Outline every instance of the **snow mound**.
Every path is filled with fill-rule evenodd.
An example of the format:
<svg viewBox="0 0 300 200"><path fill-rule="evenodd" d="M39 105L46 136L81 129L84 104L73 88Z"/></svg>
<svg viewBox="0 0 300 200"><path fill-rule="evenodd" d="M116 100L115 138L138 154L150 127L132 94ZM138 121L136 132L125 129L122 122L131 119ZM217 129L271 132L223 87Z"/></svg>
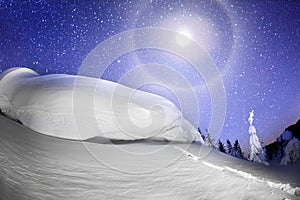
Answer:
<svg viewBox="0 0 300 200"><path fill-rule="evenodd" d="M25 126L40 133L61 138L69 139L82 140L98 137L117 140L132 140L147 139L189 142L197 140L203 142L197 131L190 122L184 119L181 113L173 103L166 99L160 96L134 89L112 82L100 79L62 74L40 75L28 68L13 68L1 74L0 79L0 108L3 113L9 117L20 121ZM92 93L92 102L90 99Z"/></svg>

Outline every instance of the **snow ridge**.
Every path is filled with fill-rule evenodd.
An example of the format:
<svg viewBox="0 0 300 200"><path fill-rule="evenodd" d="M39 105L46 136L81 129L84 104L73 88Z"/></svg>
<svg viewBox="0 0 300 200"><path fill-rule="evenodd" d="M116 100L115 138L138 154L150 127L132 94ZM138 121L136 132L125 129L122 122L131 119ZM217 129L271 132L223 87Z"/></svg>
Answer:
<svg viewBox="0 0 300 200"><path fill-rule="evenodd" d="M276 183L271 181L263 180L265 179L260 179L257 177L256 177L249 173L241 171L241 170L234 169L226 166L224 166L226 169L247 179L255 181L260 182L266 183L269 187L279 189L284 191L288 193L293 195L300 196L300 188L298 187L293 187L289 185L291 184L281 183Z"/></svg>
<svg viewBox="0 0 300 200"><path fill-rule="evenodd" d="M202 163L209 167L222 171L226 170L225 169L224 167L221 167L210 163L205 161L202 162Z"/></svg>
<svg viewBox="0 0 300 200"><path fill-rule="evenodd" d="M222 171L228 171L230 172L238 175L249 180L251 180L255 182L261 182L267 184L269 187L282 190L283 191L292 195L299 196L300 196L300 188L298 187L293 187L289 184L283 183L277 183L270 181L265 180L252 175L252 174L236 169L226 166L218 166L209 162L205 161L202 161L203 164L211 168ZM189 157L195 161L197 161L201 158L179 147L174 147L174 148L179 150Z"/></svg>

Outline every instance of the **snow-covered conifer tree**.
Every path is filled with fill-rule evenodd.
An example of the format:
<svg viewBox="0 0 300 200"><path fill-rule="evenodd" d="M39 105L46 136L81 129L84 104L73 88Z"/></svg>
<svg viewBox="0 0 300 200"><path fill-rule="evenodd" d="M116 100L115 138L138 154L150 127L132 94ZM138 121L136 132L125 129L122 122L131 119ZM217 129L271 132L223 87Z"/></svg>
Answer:
<svg viewBox="0 0 300 200"><path fill-rule="evenodd" d="M204 140L204 141L207 147L208 146L213 148L217 148L216 147L214 143L214 138L213 140L208 132L207 130L207 134Z"/></svg>
<svg viewBox="0 0 300 200"><path fill-rule="evenodd" d="M266 162L265 154L262 149L262 147L258 138L256 134L256 130L253 124L254 110L252 110L249 114L249 116L248 121L250 125L249 128L249 133L250 137L249 142L249 151L250 155L249 156L249 160L252 161L260 162L264 164L269 165L267 161Z"/></svg>
<svg viewBox="0 0 300 200"><path fill-rule="evenodd" d="M294 139L290 140L284 149L284 155L282 159L281 160L281 164L284 165L296 163L299 159L300 156L299 155L300 148L299 145L299 140L296 138L292 138Z"/></svg>

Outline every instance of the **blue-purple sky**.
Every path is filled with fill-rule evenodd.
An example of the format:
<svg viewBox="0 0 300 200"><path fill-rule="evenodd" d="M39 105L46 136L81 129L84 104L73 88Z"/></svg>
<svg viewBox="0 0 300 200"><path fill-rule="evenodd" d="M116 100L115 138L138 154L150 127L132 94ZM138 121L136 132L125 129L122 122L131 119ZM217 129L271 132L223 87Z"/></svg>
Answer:
<svg viewBox="0 0 300 200"><path fill-rule="evenodd" d="M225 86L227 97L227 107L225 123L220 140L224 141L228 138L233 141L237 138L244 148L248 146L248 115L251 109L255 110L254 124L260 139L268 143L276 138L287 126L296 122L300 117L300 1L277 1L216 1L181 0L167 1L160 0L122 1L105 0L101 1L48 1L44 0L36 1L12 1L0 0L0 72L11 67L22 66L32 68L41 74L58 73L76 74L81 63L90 51L103 41L116 34L126 30L144 27L160 27L170 29L184 34L194 40L205 50L215 63L221 74ZM198 87L197 96L200 103L200 129L204 132L208 126L210 118L210 103L209 94L200 76L196 76L190 65L180 58L162 51L148 49L130 53L122 56L109 67L103 77L108 80L117 81L129 70L139 65L149 63L157 63L172 67L181 73L193 85ZM173 97L167 92L153 89L154 92L167 97L174 101Z"/></svg>

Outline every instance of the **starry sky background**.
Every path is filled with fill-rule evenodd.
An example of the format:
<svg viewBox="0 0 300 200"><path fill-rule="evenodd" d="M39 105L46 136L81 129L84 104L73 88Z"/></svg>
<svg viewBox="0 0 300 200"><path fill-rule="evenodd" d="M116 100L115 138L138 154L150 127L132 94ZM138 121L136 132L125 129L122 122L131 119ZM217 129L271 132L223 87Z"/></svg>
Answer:
<svg viewBox="0 0 300 200"><path fill-rule="evenodd" d="M22 66L31 68L41 74L61 73L76 74L81 63L90 51L103 41L116 34L126 30L144 27L159 27L166 28L186 34L200 45L210 56L220 71L225 86L227 97L227 107L225 123L220 139L224 142L228 137L232 142L238 138L243 148L247 148L249 139L247 118L251 109L255 110L254 124L260 139L267 143L273 141L288 125L296 123L300 116L300 2L284 0L280 1L220 1L216 0L208 1L189 0L185 1L142 0L138 1L131 0L117 1L110 0L96 1L48 1L44 0L36 1L12 1L0 0L0 72L8 68ZM106 71L102 78L114 81L118 81L127 71L139 65L151 62L162 64L173 68L184 76L194 86L200 105L200 128L204 133L209 124L210 116L210 97L201 77L194 73L192 66L177 56L157 50L147 49L129 53L118 58ZM163 88L153 88L149 87L144 90L165 96L176 103L176 98L168 91Z"/></svg>

